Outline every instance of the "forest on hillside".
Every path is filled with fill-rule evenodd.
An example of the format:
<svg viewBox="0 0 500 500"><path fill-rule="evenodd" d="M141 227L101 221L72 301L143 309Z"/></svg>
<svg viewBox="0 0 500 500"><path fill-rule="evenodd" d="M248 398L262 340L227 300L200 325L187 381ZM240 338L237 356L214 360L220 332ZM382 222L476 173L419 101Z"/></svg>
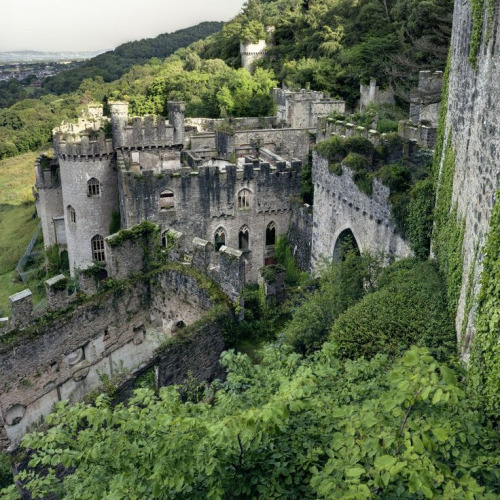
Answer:
<svg viewBox="0 0 500 500"><path fill-rule="evenodd" d="M50 140L50 130L63 120L75 117L83 105L92 100L104 102L108 99L128 99L131 104L131 112L137 114L164 114L167 99L185 99L188 116L256 116L273 112L268 90L273 86L282 82L293 88L310 84L312 89L325 91L346 100L351 106L358 97L360 81L365 82L374 76L382 87L391 84L395 89L401 106L407 106L409 89L414 86L420 69L444 69L450 36L453 4L452 0L318 0L250 0L239 15L224 25L220 31L179 50L164 60L166 53L155 52L157 43L163 36L148 42L143 41L125 45L119 50L99 56L73 72L61 73L46 83L48 90L65 93L20 101L9 108L0 110L0 159L38 148ZM239 39L252 40L267 36L271 45L269 54L252 77L240 70ZM268 24L274 26L274 32L266 36L265 28ZM116 80L111 81L132 64L136 64ZM149 48L143 52L145 43Z"/></svg>

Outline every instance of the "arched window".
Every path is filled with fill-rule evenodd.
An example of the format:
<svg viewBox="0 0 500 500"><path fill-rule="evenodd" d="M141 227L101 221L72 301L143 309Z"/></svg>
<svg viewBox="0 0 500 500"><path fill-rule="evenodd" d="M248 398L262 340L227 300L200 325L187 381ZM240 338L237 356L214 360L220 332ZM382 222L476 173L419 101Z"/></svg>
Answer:
<svg viewBox="0 0 500 500"><path fill-rule="evenodd" d="M99 180L95 178L91 178L87 183L87 194L89 197L96 196L100 196L101 192Z"/></svg>
<svg viewBox="0 0 500 500"><path fill-rule="evenodd" d="M100 235L97 235L92 238L91 242L92 252L92 257L94 261L103 262L105 261L104 238Z"/></svg>
<svg viewBox="0 0 500 500"><path fill-rule="evenodd" d="M245 225L243 226L242 226L239 232L239 249L242 250L248 250L249 248L249 231L248 227Z"/></svg>
<svg viewBox="0 0 500 500"><path fill-rule="evenodd" d="M238 209L243 209L250 208L251 196L252 195L251 191L245 188L238 192Z"/></svg>
<svg viewBox="0 0 500 500"><path fill-rule="evenodd" d="M70 205L67 207L68 215L68 221L71 223L76 223L76 212L74 208Z"/></svg>
<svg viewBox="0 0 500 500"><path fill-rule="evenodd" d="M226 234L225 230L221 227L216 230L214 238L215 247L215 251L217 251L223 246L226 244Z"/></svg>
<svg viewBox="0 0 500 500"><path fill-rule="evenodd" d="M160 193L160 197L159 206L161 211L165 211L174 208L174 194L171 190L166 190Z"/></svg>
<svg viewBox="0 0 500 500"><path fill-rule="evenodd" d="M162 233L162 239L161 237L162 245L163 247L167 247L168 242L168 238L167 231L166 231Z"/></svg>
<svg viewBox="0 0 500 500"><path fill-rule="evenodd" d="M274 222L270 222L267 227L266 230L266 246L275 245L276 239L276 227Z"/></svg>

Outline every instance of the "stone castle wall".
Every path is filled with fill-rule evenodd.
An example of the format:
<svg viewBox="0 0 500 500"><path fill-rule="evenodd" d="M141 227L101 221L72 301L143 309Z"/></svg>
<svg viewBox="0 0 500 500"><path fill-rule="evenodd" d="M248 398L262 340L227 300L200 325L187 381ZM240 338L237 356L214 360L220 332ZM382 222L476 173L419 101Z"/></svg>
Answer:
<svg viewBox="0 0 500 500"><path fill-rule="evenodd" d="M243 169L230 164L223 167L201 167L196 171L186 168L157 175L150 171L144 171L140 177L129 171L121 169L119 175L121 210L123 227L130 227L146 220L156 223L164 230L171 228L182 232L192 237L197 236L214 243L215 232L219 229L225 230L227 246L240 249L239 234L243 226L249 229L249 251L245 253L247 263L246 276L249 281L257 281L257 270L263 266L266 253L266 228L273 221L276 226L276 235L286 234L291 216L291 199L300 195L300 167L292 169L284 166L281 172L267 164L260 164L256 167L252 164L246 164ZM173 207L160 210L160 193L166 190L173 192ZM238 197L242 190L246 190L248 206L240 207Z"/></svg>
<svg viewBox="0 0 500 500"><path fill-rule="evenodd" d="M345 229L351 229L361 252L367 251L377 255L381 255L386 259L409 257L412 253L407 244L395 231L395 225L391 217L391 208L388 199L390 193L389 189L376 179L373 183L373 194L369 196L361 192L353 181L351 170L343 165L343 173L340 177L328 171L328 160L313 152L313 168L312 173L315 192L315 201L313 209L313 220L311 258L311 264L313 268L317 268L323 258L332 259L338 237Z"/></svg>
<svg viewBox="0 0 500 500"><path fill-rule="evenodd" d="M2 382L2 391L0 395L0 408L7 435L13 444L33 425L50 412L56 402L66 399L73 401L79 400L102 383L102 377L124 375L139 370L152 361L156 347L168 337L174 335L180 323L188 325L202 318L213 303L198 281L187 273L173 269L160 272L152 284L146 279L141 279L118 291L97 295L84 304L59 315L55 320L39 324L36 335L29 335L29 331L20 331L11 343L0 344L0 378ZM206 358L217 359L224 346L218 346L219 351L206 354Z"/></svg>
<svg viewBox="0 0 500 500"><path fill-rule="evenodd" d="M500 168L500 88L498 84L500 77L500 38L498 34L500 27L500 16L497 10L493 20L493 26L487 28L487 13L485 8L483 38L478 54L477 69L473 68L468 60L472 21L470 2L456 0L454 12L447 114L447 137L450 133L456 157L452 204L457 204L459 218L465 220L465 228L463 252L464 261L462 277L462 288L456 320L457 331L461 333L463 320L468 322L465 338L459 338L465 356L468 352L474 335L473 316L464 318L467 291L469 287L469 269L475 259L476 246L479 246L479 255L472 275L476 285L472 285L472 289L479 290L477 285L481 271L482 250L489 228L489 223L499 183ZM488 28L491 35L485 44Z"/></svg>

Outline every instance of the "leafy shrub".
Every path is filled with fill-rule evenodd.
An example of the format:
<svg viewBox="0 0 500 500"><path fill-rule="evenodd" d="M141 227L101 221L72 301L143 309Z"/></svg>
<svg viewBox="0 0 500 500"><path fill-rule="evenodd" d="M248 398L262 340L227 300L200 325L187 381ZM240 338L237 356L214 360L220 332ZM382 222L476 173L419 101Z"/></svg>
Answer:
<svg viewBox="0 0 500 500"><path fill-rule="evenodd" d="M445 286L434 262L403 261L388 270L386 276L382 275L379 289L363 298L359 303L351 307L336 320L331 329L331 340L336 346L339 357L352 359L362 356L370 358L379 353L384 353L397 357L412 344L429 347L435 355L442 359L454 352L456 341L453 321L448 311Z"/></svg>
<svg viewBox="0 0 500 500"><path fill-rule="evenodd" d="M333 135L328 139L320 143L316 147L316 151L324 157L330 161L340 161L346 156L347 152L343 139L340 136Z"/></svg>
<svg viewBox="0 0 500 500"><path fill-rule="evenodd" d="M344 145L347 152L352 152L360 154L366 156L371 156L374 150L373 144L366 138L358 136L352 136L344 139Z"/></svg>
<svg viewBox="0 0 500 500"><path fill-rule="evenodd" d="M13 483L12 469L11 471L10 461L7 453L1 452L0 455L0 489L8 486Z"/></svg>
<svg viewBox="0 0 500 500"><path fill-rule="evenodd" d="M95 406L59 404L48 419L49 431L30 434L23 439L23 447L32 450L28 471L22 471L19 478L33 497L80 499L84 490L86 498L235 498L284 498L292 500L322 498L366 499L371 498L498 498L500 473L498 469L499 432L487 423L484 413L470 408L455 372L435 360L426 349L413 347L400 360L378 355L373 360L339 361L333 354L332 346L327 343L319 355L304 361L296 354L275 346L267 347L260 365L253 365L246 355L226 351L221 360L228 373L226 382L211 389L218 392L212 402L182 403L177 387L163 387L157 396L152 390L140 389L128 404L112 407L104 397L98 398ZM1 493L6 500L20 498L13 487ZM61 476L61 467L72 468L72 473Z"/></svg>
<svg viewBox="0 0 500 500"><path fill-rule="evenodd" d="M408 190L411 184L412 178L411 171L407 166L399 164L389 164L381 167L377 172L377 177L379 177L384 184L390 188L391 192L404 192Z"/></svg>
<svg viewBox="0 0 500 500"><path fill-rule="evenodd" d="M297 265L293 256L286 236L281 236L277 238L275 246L275 253L274 257L285 271L285 281L288 286L298 286L301 282L309 280L306 272L301 271Z"/></svg>
<svg viewBox="0 0 500 500"><path fill-rule="evenodd" d="M351 152L343 159L342 163L348 167L356 171L364 170L368 169L370 164L369 159L365 156L358 153Z"/></svg>
<svg viewBox="0 0 500 500"><path fill-rule="evenodd" d="M292 346L294 350L303 354L319 349L326 340L333 321L343 312L362 298L372 288L375 276L379 269L377 262L367 254L361 256L352 250L346 252L343 261L327 265L322 270L319 289L313 293L294 311L293 318L286 326L282 334L286 342Z"/></svg>
<svg viewBox="0 0 500 500"><path fill-rule="evenodd" d="M353 180L357 187L363 192L368 195L371 195L373 191L373 174L363 170L354 172L353 176Z"/></svg>
<svg viewBox="0 0 500 500"><path fill-rule="evenodd" d="M377 131L382 134L383 133L387 133L398 132L398 122L393 120L387 119L379 119L378 123L377 124Z"/></svg>

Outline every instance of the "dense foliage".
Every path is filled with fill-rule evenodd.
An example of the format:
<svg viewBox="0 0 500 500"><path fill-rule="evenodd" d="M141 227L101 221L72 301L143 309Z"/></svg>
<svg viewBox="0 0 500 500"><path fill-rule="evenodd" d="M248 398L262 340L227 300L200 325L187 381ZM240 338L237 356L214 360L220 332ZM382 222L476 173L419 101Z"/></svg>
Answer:
<svg viewBox="0 0 500 500"><path fill-rule="evenodd" d="M160 35L155 38L144 39L125 43L112 50L99 55L85 62L75 69L63 72L46 80L43 85L44 90L59 94L75 91L85 79L91 78L102 77L104 82L111 82L119 78L134 66L144 64L151 58L158 58L163 59L169 56L182 47L186 47L196 41L204 38L221 29L223 23L217 22L204 22L194 26L169 33Z"/></svg>
<svg viewBox="0 0 500 500"><path fill-rule="evenodd" d="M359 256L351 249L346 252L344 260L336 263L325 265L322 271L318 289L312 293L308 294L303 303L295 309L292 320L285 327L282 333L284 340L291 345L299 353L309 353L319 349L327 339L332 324L339 315L362 298L368 292L374 290L374 284L380 269L379 263L368 255Z"/></svg>
<svg viewBox="0 0 500 500"><path fill-rule="evenodd" d="M222 358L228 370L228 380L198 404L182 403L175 387L162 388L158 395L147 389L139 390L129 405L111 408L104 397L98 399L95 407L78 404L72 407L60 403L49 421L51 428L47 433L32 433L25 438L24 445L33 450L29 463L32 469L19 476L35 496L43 497L51 491L67 499L114 498L281 498L294 499L317 498L472 498L476 495L491 499L500 492L499 460L498 456L499 436L487 425L479 412L469 409L462 389L453 371L434 360L425 349L413 348L396 362L385 356L377 356L371 360L339 361L333 354L331 345L327 343L318 355L306 361L282 348L269 347L260 365L253 365L245 355L228 352ZM61 466L75 469L60 482L56 477Z"/></svg>
<svg viewBox="0 0 500 500"><path fill-rule="evenodd" d="M333 324L330 334L331 341L337 348L337 355L342 358L347 357L353 359L363 356L369 358L379 353L386 353L396 357L412 345L428 346L434 356L441 360L447 360L456 350L454 322L448 310L444 284L433 261L417 262L405 259L395 264L381 274L377 282L377 290L373 293L369 294L339 317Z"/></svg>
<svg viewBox="0 0 500 500"><path fill-rule="evenodd" d="M500 319L500 295L499 290L500 280L500 205L498 201L494 206L490 223L490 229L486 246L481 281L481 289L478 299L477 310L475 318L476 334L473 346L469 374L469 387L471 394L492 417L498 422L500 407ZM464 321L469 320L466 315ZM469 277L471 282L474 277ZM497 191L497 200L499 195Z"/></svg>
<svg viewBox="0 0 500 500"><path fill-rule="evenodd" d="M345 98L351 103L356 99L359 80L366 82L373 76L382 86L393 84L405 99L408 90L414 83L419 69L440 69L444 67L451 30L453 0L431 0L424 2L413 0L250 0L242 13L237 16L206 44L204 56L222 58L231 64L237 64L239 56L239 41L241 34L251 25L251 33L257 33L257 24L276 27L270 38L273 45L269 51L269 57L264 66L271 67L280 79L290 85L303 87L309 82L313 88L325 90Z"/></svg>

